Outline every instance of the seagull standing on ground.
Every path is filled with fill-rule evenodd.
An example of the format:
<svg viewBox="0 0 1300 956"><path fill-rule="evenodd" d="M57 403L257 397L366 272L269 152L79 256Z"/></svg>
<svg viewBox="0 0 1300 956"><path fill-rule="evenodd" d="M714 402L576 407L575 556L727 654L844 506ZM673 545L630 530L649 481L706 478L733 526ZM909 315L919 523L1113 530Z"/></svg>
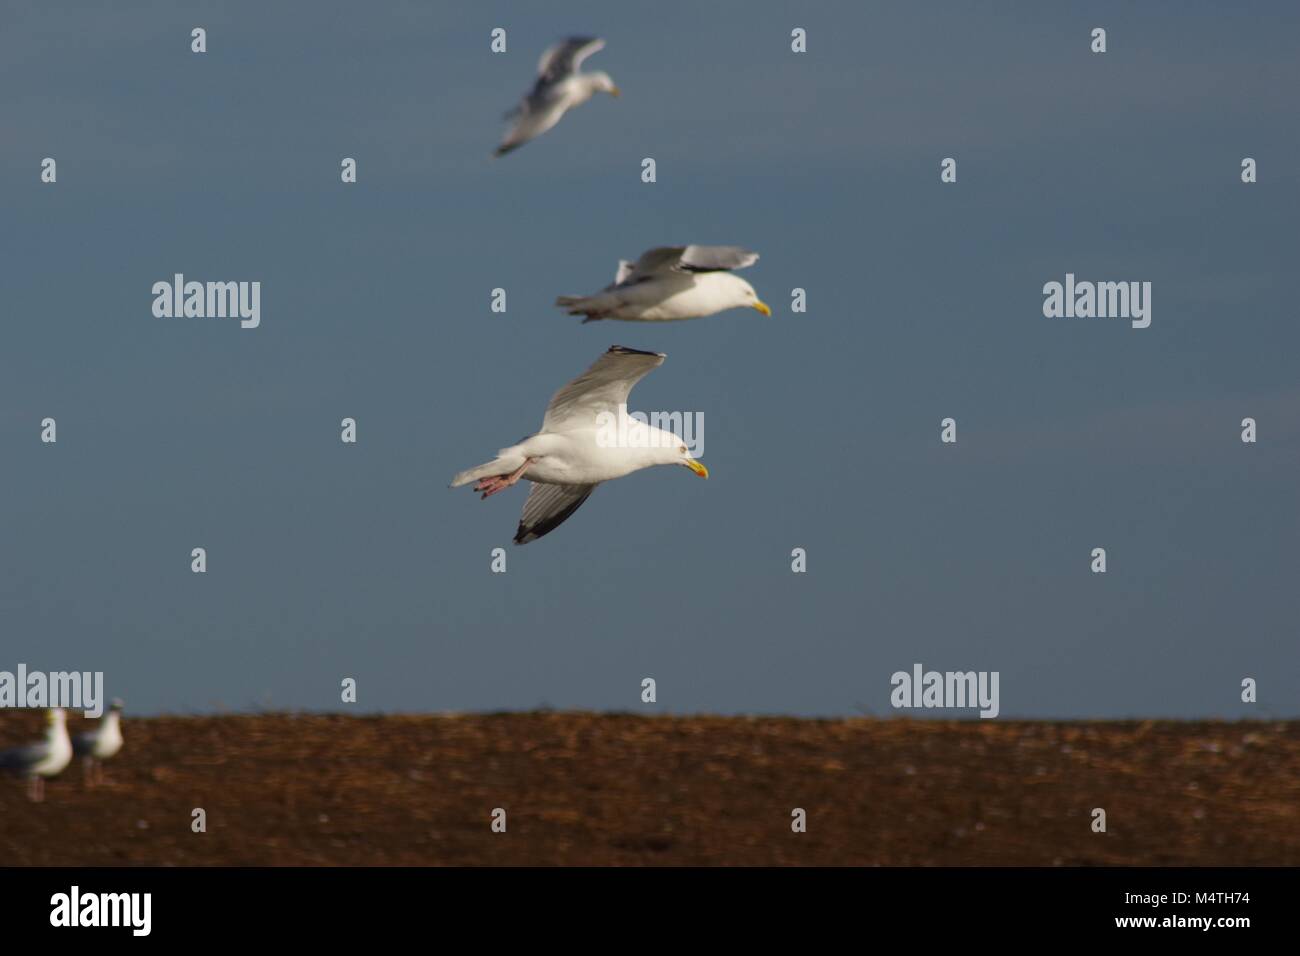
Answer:
<svg viewBox="0 0 1300 956"><path fill-rule="evenodd" d="M451 482L452 489L476 481L474 490L485 499L510 487L526 476L532 484L513 543L526 544L554 530L582 505L598 484L655 465L678 464L707 479L708 470L691 456L685 444L676 434L649 425L629 416L625 407L632 387L646 374L663 363L665 354L613 346L582 374L555 393L547 407L541 431L517 444L500 450L495 460L457 474Z"/></svg>
<svg viewBox="0 0 1300 956"><path fill-rule="evenodd" d="M583 323L604 319L639 321L673 321L706 316L731 308L752 308L766 316L771 316L771 308L761 301L751 284L732 274L732 270L744 268L759 260L758 254L736 246L690 246L657 247L644 253L636 262L621 261L614 283L599 293L588 296L560 296L555 303L573 315L585 315Z"/></svg>
<svg viewBox="0 0 1300 956"><path fill-rule="evenodd" d="M72 746L67 732L65 711L61 709L47 710L47 732L45 741L0 752L0 768L25 778L28 783L28 797L35 802L41 802L44 798L44 778L55 776L65 769L72 759Z"/></svg>
<svg viewBox="0 0 1300 956"><path fill-rule="evenodd" d="M516 120L493 155L502 156L553 128L568 110L586 102L597 92L605 92L617 97L621 93L608 74L603 72L579 73L579 68L585 59L605 46L605 41L597 38L571 37L549 48L540 59L538 69L539 76L532 89L506 118Z"/></svg>
<svg viewBox="0 0 1300 956"><path fill-rule="evenodd" d="M122 700L114 699L111 704L109 711L100 721L95 729L77 734L72 741L73 750L76 755L83 757L83 779L90 785L102 784L104 779L103 772L103 763L118 753L123 745L123 738L120 726L120 716L124 706Z"/></svg>

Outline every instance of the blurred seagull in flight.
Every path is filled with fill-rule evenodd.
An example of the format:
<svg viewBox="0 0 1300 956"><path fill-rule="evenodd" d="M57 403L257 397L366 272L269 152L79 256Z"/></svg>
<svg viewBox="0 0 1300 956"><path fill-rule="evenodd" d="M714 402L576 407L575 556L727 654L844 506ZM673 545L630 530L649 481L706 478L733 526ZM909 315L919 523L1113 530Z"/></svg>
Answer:
<svg viewBox="0 0 1300 956"><path fill-rule="evenodd" d="M671 321L707 316L730 308L752 308L766 316L773 314L748 282L732 274L732 270L748 267L759 259L757 253L735 246L687 246L657 247L644 253L636 262L621 261L613 284L591 296L560 296L555 305L567 310L570 315L584 315L584 323L604 319L639 321Z"/></svg>
<svg viewBox="0 0 1300 956"><path fill-rule="evenodd" d="M584 60L604 47L605 41L597 38L571 37L552 46L541 57L538 68L538 77L532 89L506 117L515 121L494 154L499 157L521 146L554 127L567 111L586 102L597 92L605 92L617 97L621 93L608 74L603 72L580 73L579 69Z"/></svg>
<svg viewBox="0 0 1300 956"><path fill-rule="evenodd" d="M28 783L28 798L35 802L44 800L44 779L58 775L70 763L73 754L72 747L67 731L65 710L60 709L47 710L47 733L44 741L0 752L0 769L25 778Z"/></svg>
<svg viewBox="0 0 1300 956"><path fill-rule="evenodd" d="M500 450L494 460L456 475L451 482L452 489L472 482L485 500L526 477L532 484L513 543L526 544L554 530L583 504L598 484L655 465L679 465L706 479L709 471L689 453L686 445L676 434L649 425L627 414L626 405L631 389L646 374L663 363L665 354L613 346L582 374L555 393L546 410L541 430L518 444Z"/></svg>
<svg viewBox="0 0 1300 956"><path fill-rule="evenodd" d="M123 745L123 738L120 726L120 716L124 706L122 700L114 699L111 704L109 711L99 722L95 729L77 734L72 741L74 753L83 758L83 777L90 786L103 783L103 763L117 754Z"/></svg>

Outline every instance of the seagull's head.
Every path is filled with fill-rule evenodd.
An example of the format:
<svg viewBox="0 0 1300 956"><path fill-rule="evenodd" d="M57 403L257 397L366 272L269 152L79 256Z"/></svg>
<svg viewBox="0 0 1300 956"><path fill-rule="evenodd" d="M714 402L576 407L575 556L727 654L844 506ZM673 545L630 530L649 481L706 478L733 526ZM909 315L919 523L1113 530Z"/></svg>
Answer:
<svg viewBox="0 0 1300 956"><path fill-rule="evenodd" d="M689 469L698 476L706 479L710 476L707 468L699 461L692 456L684 443L677 443L673 449L673 462Z"/></svg>
<svg viewBox="0 0 1300 956"><path fill-rule="evenodd" d="M56 728L63 726L66 716L65 711L61 708L50 708L46 714L46 722L49 727Z"/></svg>
<svg viewBox="0 0 1300 956"><path fill-rule="evenodd" d="M124 707L124 703L119 697L112 700L109 708L111 712L119 713L123 711Z"/></svg>
<svg viewBox="0 0 1300 956"><path fill-rule="evenodd" d="M622 93L607 72L594 72L590 74L590 83L593 90L606 93L618 98Z"/></svg>
<svg viewBox="0 0 1300 956"><path fill-rule="evenodd" d="M736 304L740 307L752 308L765 316L771 316L772 312L771 308L760 299L755 289L746 281L737 277L733 277L738 285L738 294L740 301Z"/></svg>

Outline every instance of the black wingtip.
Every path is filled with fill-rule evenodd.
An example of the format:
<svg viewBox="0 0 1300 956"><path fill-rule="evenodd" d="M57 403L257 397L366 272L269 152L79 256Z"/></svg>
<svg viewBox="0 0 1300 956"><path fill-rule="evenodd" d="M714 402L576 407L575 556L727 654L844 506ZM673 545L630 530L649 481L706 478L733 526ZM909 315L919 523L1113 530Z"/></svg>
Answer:
<svg viewBox="0 0 1300 956"><path fill-rule="evenodd" d="M658 357L662 358L666 357L666 353L642 350L618 345L613 345L608 349L608 353L630 355L641 355Z"/></svg>
<svg viewBox="0 0 1300 956"><path fill-rule="evenodd" d="M524 522L520 520L513 542L516 546L526 544L545 536L565 522L569 517L573 515L590 496L596 485L590 485L582 495L569 503L563 510L529 526L525 526Z"/></svg>

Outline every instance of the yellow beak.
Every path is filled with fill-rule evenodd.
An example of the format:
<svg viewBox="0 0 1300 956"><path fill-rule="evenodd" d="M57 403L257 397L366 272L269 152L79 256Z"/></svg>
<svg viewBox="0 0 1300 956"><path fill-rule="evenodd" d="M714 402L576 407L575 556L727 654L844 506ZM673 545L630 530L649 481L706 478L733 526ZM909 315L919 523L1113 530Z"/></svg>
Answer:
<svg viewBox="0 0 1300 956"><path fill-rule="evenodd" d="M765 316L771 316L772 312L771 308L760 300L751 307Z"/></svg>
<svg viewBox="0 0 1300 956"><path fill-rule="evenodd" d="M610 94L615 97L621 97L621 91L615 86L610 89Z"/></svg>
<svg viewBox="0 0 1300 956"><path fill-rule="evenodd" d="M686 466L697 475L706 479L710 476L706 467L700 461L693 459L689 459L685 461Z"/></svg>

